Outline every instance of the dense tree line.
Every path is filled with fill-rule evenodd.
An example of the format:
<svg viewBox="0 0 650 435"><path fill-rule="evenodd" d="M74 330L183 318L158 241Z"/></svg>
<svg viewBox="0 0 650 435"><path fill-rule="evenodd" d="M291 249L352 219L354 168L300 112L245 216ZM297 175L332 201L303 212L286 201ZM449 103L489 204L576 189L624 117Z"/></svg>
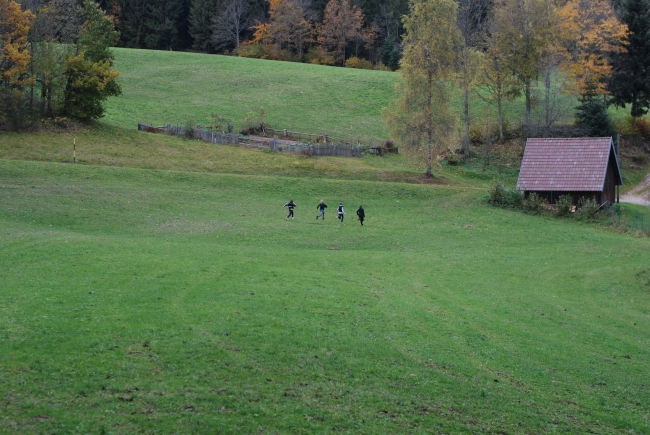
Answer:
<svg viewBox="0 0 650 435"><path fill-rule="evenodd" d="M30 111L37 107L39 115L101 116L101 100L118 92L110 52L94 49L117 44L125 47L231 53L243 56L367 68L403 69L405 83L416 83L427 70L418 72L423 63L399 59L412 51L416 29L423 29L413 11L441 7L440 0L102 0L98 4L82 0L24 0L17 10L14 1L0 0L0 66L3 108L28 97ZM602 125L589 127L604 117L608 105L631 105L632 117L647 114L650 102L650 0L457 0L452 15L445 15L454 23L453 73L445 75L445 82L457 84L464 101L460 129L462 146L465 152L469 150L470 129L483 114L473 113L471 100L478 97L493 105L499 140L505 136L503 105L506 100L523 97L522 117L525 127L547 135L555 122L575 110L576 97L581 101L576 120L584 129L602 132ZM101 17L103 37L88 37L97 27L88 23ZM94 88L95 96L86 101L77 100L79 95L91 95ZM438 34L434 32L425 37L434 40ZM441 26L435 19L430 25ZM433 108L447 107L436 103ZM409 97L411 104L419 99Z"/></svg>
<svg viewBox="0 0 650 435"><path fill-rule="evenodd" d="M104 111L103 102L106 98L121 94L121 89L116 79L120 74L112 69L114 57L110 49L119 40L115 24L95 2L87 0L80 3L76 0L52 0L48 2L30 1L26 10L13 0L0 0L0 129L23 129L43 118L68 117L83 120L100 118Z"/></svg>
<svg viewBox="0 0 650 435"><path fill-rule="evenodd" d="M342 64L351 56L369 59L373 64L382 63L398 68L400 36L403 31L402 16L408 12L408 0L268 0L99 0L98 4L114 21L120 34L118 45L123 47L168 50L191 50L208 53L239 53L243 55L287 60ZM56 0L24 0L22 6L36 14L38 9ZM242 43L246 43L246 50L241 51Z"/></svg>

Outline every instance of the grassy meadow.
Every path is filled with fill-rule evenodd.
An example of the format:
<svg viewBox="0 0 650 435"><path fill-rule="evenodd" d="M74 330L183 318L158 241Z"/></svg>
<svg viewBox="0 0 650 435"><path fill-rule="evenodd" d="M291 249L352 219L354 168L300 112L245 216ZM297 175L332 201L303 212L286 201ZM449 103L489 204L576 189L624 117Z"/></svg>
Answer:
<svg viewBox="0 0 650 435"><path fill-rule="evenodd" d="M63 131L0 134L0 434L316 434L650 434L650 261L650 239L623 235L597 224L527 214L488 206L485 199L496 180L513 187L518 169L501 162L484 169L479 158L459 166L435 166L433 182L422 179L423 168L401 155L355 159L302 156L211 144L134 131L137 122L208 122L213 111L237 121L262 105L272 126L378 139L387 137L379 113L392 97L397 74L196 54L116 49L124 95L110 101L104 121ZM624 217L649 216L647 207L624 205ZM297 201L296 220L285 221L287 200ZM315 219L320 198L329 204L325 222ZM366 226L360 226L353 213L361 203L367 211ZM345 203L347 215L343 225L334 216L339 200ZM73 138L76 142L77 165L71 164ZM631 176L640 181L645 172L637 169Z"/></svg>
<svg viewBox="0 0 650 435"><path fill-rule="evenodd" d="M0 433L509 433L648 433L650 393L647 381L650 352L650 269L647 262L650 240L627 237L591 225L487 207L482 189L369 181L202 173L6 160L0 161L0 348ZM291 197L298 203L295 220L286 222L283 204ZM325 199L330 206L326 221L315 221L317 200ZM331 211L339 200L347 205L347 219L342 226ZM361 202L369 215L363 228L352 217Z"/></svg>
<svg viewBox="0 0 650 435"><path fill-rule="evenodd" d="M274 128L354 138L388 139L380 111L391 102L399 75L391 72L360 70L305 64L192 53L121 49L114 49L116 57L115 68L121 72L120 81L125 95L108 101L105 122L129 129L136 129L138 121L153 124L175 123L183 125L190 118L203 125L210 125L212 113L216 113L230 120L239 129L251 110L256 114L262 106L266 113L265 122Z"/></svg>

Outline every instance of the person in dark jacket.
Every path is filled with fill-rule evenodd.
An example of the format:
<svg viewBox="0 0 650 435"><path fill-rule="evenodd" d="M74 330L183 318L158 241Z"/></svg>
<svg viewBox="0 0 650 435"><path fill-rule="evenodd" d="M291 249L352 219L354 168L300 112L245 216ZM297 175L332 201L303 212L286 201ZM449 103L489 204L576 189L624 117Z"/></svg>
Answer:
<svg viewBox="0 0 650 435"><path fill-rule="evenodd" d="M284 207L288 207L289 211L289 213L286 218L287 221L290 216L292 220L293 218L294 220L294 209L296 206L295 202L292 200L289 201L289 202L284 205Z"/></svg>
<svg viewBox="0 0 650 435"><path fill-rule="evenodd" d="M315 218L317 219L321 216L324 221L325 216L324 214L327 207L327 206L322 199L318 205L317 204L317 209L321 210L320 211L319 215Z"/></svg>
<svg viewBox="0 0 650 435"><path fill-rule="evenodd" d="M342 224L344 220L345 211L344 213L344 206L342 202L340 203L339 203L337 212L338 216L338 220L339 218Z"/></svg>
<svg viewBox="0 0 650 435"><path fill-rule="evenodd" d="M363 226L363 222L365 218L365 213L364 209L362 205L360 205L360 206L356 213L362 226Z"/></svg>

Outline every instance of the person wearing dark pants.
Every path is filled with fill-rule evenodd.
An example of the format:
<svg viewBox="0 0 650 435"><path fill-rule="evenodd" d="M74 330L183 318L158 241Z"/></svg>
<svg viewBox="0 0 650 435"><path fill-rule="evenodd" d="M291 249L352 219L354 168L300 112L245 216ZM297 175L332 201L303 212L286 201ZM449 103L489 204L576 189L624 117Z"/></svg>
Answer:
<svg viewBox="0 0 650 435"><path fill-rule="evenodd" d="M294 220L294 209L296 206L295 202L292 200L289 201L289 202L284 205L284 207L288 207L289 211L289 213L286 218L287 221L290 216L292 220L293 218Z"/></svg>
<svg viewBox="0 0 650 435"><path fill-rule="evenodd" d="M356 213L362 226L363 226L363 222L365 218L365 212L362 205L360 205L360 206Z"/></svg>
<svg viewBox="0 0 650 435"><path fill-rule="evenodd" d="M340 219L340 222L343 223L344 221L344 217L345 213L344 210L344 206L342 202L341 203L339 203L337 214L338 212L338 219Z"/></svg>
<svg viewBox="0 0 650 435"><path fill-rule="evenodd" d="M327 207L327 206L322 199L317 207L320 211L319 215L315 218L317 219L321 216L324 221L325 216L324 214Z"/></svg>

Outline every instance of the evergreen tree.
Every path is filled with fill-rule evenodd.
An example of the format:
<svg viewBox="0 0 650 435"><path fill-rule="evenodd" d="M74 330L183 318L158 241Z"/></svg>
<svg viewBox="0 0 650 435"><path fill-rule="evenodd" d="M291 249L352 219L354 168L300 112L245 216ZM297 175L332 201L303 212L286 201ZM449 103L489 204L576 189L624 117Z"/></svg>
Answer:
<svg viewBox="0 0 650 435"><path fill-rule="evenodd" d="M389 67L394 71L399 68L399 61L401 58L401 54L399 50L392 37L388 37L385 41L381 53L381 59L383 64Z"/></svg>
<svg viewBox="0 0 650 435"><path fill-rule="evenodd" d="M144 38L145 47L152 49L175 50L184 48L182 30L183 22L184 2L181 0L150 0L147 5L146 14L146 34Z"/></svg>
<svg viewBox="0 0 650 435"><path fill-rule="evenodd" d="M627 51L612 54L613 73L609 83L609 90L613 96L612 104L622 108L627 104L631 103L631 115L636 118L647 113L650 105L650 0L624 0L620 6L620 20L627 25L630 32L623 44Z"/></svg>
<svg viewBox="0 0 650 435"><path fill-rule="evenodd" d="M194 50L205 52L210 52L212 49L212 29L213 21L217 8L217 0L192 0L190 8L189 27L189 32L193 40L192 46Z"/></svg>
<svg viewBox="0 0 650 435"><path fill-rule="evenodd" d="M84 4L86 20L80 32L77 47L77 54L66 59L65 66L67 70L68 81L65 91L64 110L68 116L79 119L94 119L102 117L104 112L103 101L110 96L116 96L121 94L121 88L116 80L120 73L111 69L114 57L109 48L117 42L118 34L114 28L114 22L104 14L97 3L87 0Z"/></svg>
<svg viewBox="0 0 650 435"><path fill-rule="evenodd" d="M121 5L122 9L120 18L121 32L120 45L129 48L145 48L145 43L148 0L121 0Z"/></svg>
<svg viewBox="0 0 650 435"><path fill-rule="evenodd" d="M268 15L269 9L269 1L265 0L247 0L247 8L249 16L257 20L262 20Z"/></svg>
<svg viewBox="0 0 650 435"><path fill-rule="evenodd" d="M597 137L603 137L612 136L614 132L613 124L608 114L606 105L603 100L602 96L596 92L596 85L592 84L585 90L580 99L580 104L576 109L576 126L585 130L588 136Z"/></svg>

